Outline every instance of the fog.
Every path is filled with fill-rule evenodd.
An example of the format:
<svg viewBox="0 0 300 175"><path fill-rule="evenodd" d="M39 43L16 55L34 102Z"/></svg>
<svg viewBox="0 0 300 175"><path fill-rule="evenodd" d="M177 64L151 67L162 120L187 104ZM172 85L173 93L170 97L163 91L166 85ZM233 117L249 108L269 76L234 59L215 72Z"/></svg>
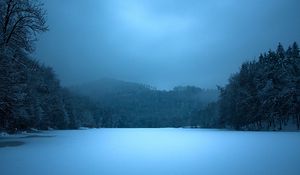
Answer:
<svg viewBox="0 0 300 175"><path fill-rule="evenodd" d="M50 31L40 36L37 45L37 51L34 56L41 62L53 67L64 86L74 85L96 80L106 77L147 84L163 89L168 89L178 85L195 85L205 88L214 88L218 85L224 85L231 74L238 71L240 64L246 60L251 60L270 48L274 49L280 41L286 45L295 41L300 42L300 13L298 9L300 1L296 0L267 0L263 1L255 0L242 1L236 0L215 0L205 1L191 0L187 1L173 0L166 0L162 1L156 0L84 0L44 0Z"/></svg>

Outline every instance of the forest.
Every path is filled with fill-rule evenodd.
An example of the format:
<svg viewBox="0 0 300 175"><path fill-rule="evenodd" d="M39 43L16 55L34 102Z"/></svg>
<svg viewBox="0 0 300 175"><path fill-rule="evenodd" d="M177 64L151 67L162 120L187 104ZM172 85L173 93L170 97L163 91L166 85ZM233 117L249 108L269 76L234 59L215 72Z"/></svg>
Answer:
<svg viewBox="0 0 300 175"><path fill-rule="evenodd" d="M259 56L258 60L248 61L242 64L240 70L229 78L229 83L224 87L219 87L220 95L217 102L209 104L206 109L200 111L193 116L192 125L208 127L233 128L239 130L281 130L284 128L297 128L299 131L300 123L300 60L298 44L295 42L285 50L283 46L279 43L276 51L269 50L267 53L263 53Z"/></svg>
<svg viewBox="0 0 300 175"><path fill-rule="evenodd" d="M99 116L97 127L120 127L133 128L140 127L138 128L157 127L182 127L190 125L190 118L192 111L199 109L204 109L209 103L217 100L219 92L217 90L203 89L191 86L182 86L176 87L171 90L158 90L150 86L134 83L108 79L104 79L99 81L71 88L70 89L72 92L88 98L96 104L96 109L102 109L104 110L92 111L92 116Z"/></svg>
<svg viewBox="0 0 300 175"><path fill-rule="evenodd" d="M220 121L223 126L229 125L236 129L250 128L255 129L260 129L264 128L271 129L277 129L281 130L284 126L289 124L294 125L299 129L300 121L300 61L298 44L295 42L285 50L280 42L275 52L271 50L266 53L261 54L257 60L246 62L242 64L239 72L233 75L229 80L229 84L223 88L220 88L221 93L219 102L220 110Z"/></svg>
<svg viewBox="0 0 300 175"><path fill-rule="evenodd" d="M271 50L260 55L258 60L249 61L242 64L239 72L232 75L227 85L216 90L204 89L192 86L180 86L168 91L156 89L147 85L126 82L115 80L101 80L97 82L71 87L62 87L53 69L41 63L31 56L35 49L35 42L39 33L48 31L43 5L32 1L0 0L0 20L1 29L0 37L0 130L12 132L34 129L76 129L80 127L127 127L131 128L140 127L194 127L217 128L231 128L239 130L259 130L263 129L280 130L287 125L292 125L300 129L300 63L299 48L296 42L286 49L279 43L275 52Z"/></svg>

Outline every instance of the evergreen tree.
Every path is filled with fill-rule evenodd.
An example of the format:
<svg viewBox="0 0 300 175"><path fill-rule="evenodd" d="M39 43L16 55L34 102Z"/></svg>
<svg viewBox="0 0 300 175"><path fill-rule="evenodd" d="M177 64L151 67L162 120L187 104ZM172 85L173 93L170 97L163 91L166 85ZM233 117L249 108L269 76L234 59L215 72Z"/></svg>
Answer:
<svg viewBox="0 0 300 175"><path fill-rule="evenodd" d="M299 112L300 88L299 49L297 43L294 43L293 46L288 48L285 53L283 46L279 43L276 53L270 50L267 54L261 54L258 61L248 62L243 64L239 72L230 78L229 83L225 88L221 88L221 93L219 102L220 106L220 120L224 125L231 126L237 129L260 129L264 126L271 129L278 129L280 130L294 118L299 130Z"/></svg>
<svg viewBox="0 0 300 175"><path fill-rule="evenodd" d="M277 49L277 51L276 52L279 58L284 58L285 56L285 52L284 48L281 43L279 43Z"/></svg>
<svg viewBox="0 0 300 175"><path fill-rule="evenodd" d="M297 43L295 41L292 46L292 57L295 58L299 58L299 47Z"/></svg>

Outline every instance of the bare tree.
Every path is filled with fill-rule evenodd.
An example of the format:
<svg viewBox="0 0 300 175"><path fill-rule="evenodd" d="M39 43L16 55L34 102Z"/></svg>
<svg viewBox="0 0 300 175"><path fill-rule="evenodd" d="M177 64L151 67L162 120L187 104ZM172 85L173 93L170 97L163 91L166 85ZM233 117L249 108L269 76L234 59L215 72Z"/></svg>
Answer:
<svg viewBox="0 0 300 175"><path fill-rule="evenodd" d="M47 13L43 9L43 4L35 0L0 0L0 12L1 38L0 45L3 47L14 50L18 49L22 49L29 53L34 51L34 41L36 41L36 35L41 32L44 32L48 30L48 26L46 24L45 13Z"/></svg>

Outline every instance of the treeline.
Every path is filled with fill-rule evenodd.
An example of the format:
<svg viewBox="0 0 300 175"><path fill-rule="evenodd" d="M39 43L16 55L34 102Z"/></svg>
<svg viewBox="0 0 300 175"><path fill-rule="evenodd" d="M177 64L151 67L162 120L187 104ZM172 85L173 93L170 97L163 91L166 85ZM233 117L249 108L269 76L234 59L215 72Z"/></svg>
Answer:
<svg viewBox="0 0 300 175"><path fill-rule="evenodd" d="M194 116L194 120L193 126L212 127L228 127L240 130L240 129L259 130L264 129L273 130L280 130L284 128L300 128L300 60L298 44L295 42L285 50L283 46L279 44L276 51L269 51L260 55L258 60L251 61L243 63L239 72L231 76L227 85L220 89L220 98L218 103L212 104Z"/></svg>
<svg viewBox="0 0 300 175"><path fill-rule="evenodd" d="M190 116L192 112L197 109L202 109L209 103L217 100L218 94L218 90L207 90L191 86L186 86L176 87L173 89L168 91L155 89L146 85L109 79L102 80L79 86L72 88L72 91L88 97L94 101L97 106L101 107L106 112L105 117L101 117L101 110L93 112L93 116L98 116L103 121L99 123L101 127L150 127L181 127L190 125Z"/></svg>
<svg viewBox="0 0 300 175"><path fill-rule="evenodd" d="M24 53L20 52L16 52L12 57L5 55L1 51L0 64L0 100L0 130L15 132L21 130L27 130L31 128L40 129L76 129L80 127L139 128L142 127L180 127L189 125L191 112L195 110L204 108L208 103L216 100L218 95L217 90L206 90L199 88L190 86L184 87L177 87L169 91L161 91L145 85L114 80L110 80L100 81L96 84L91 84L70 90L66 88L62 88L52 68L40 64Z"/></svg>
<svg viewBox="0 0 300 175"><path fill-rule="evenodd" d="M43 129L54 128L59 129L72 128L76 128L82 125L88 125L87 120L89 120L85 112L88 108L82 109L78 109L75 101L79 101L88 105L88 101L69 92L61 87L58 80L53 72L52 68L44 66L22 54L16 52L13 57L7 56L2 53L0 55L0 110L0 129L10 131L25 130L30 128Z"/></svg>

